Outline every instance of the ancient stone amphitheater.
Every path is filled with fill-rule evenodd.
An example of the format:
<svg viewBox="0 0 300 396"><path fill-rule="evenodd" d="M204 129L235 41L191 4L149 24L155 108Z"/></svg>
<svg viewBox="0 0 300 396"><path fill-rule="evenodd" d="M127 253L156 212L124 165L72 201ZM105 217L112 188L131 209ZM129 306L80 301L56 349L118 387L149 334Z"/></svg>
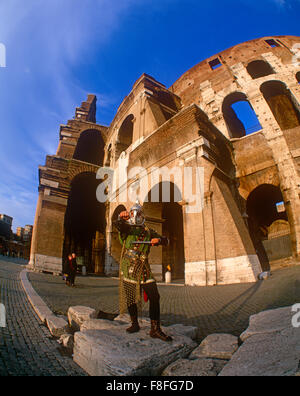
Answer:
<svg viewBox="0 0 300 396"><path fill-rule="evenodd" d="M61 272L63 259L70 251L76 251L79 263L86 266L88 271L100 274L117 274L121 248L113 222L124 208L129 208L136 193L144 208L148 225L170 238L169 246L153 248L150 256L152 268L158 280L164 280L167 265L171 266L172 278L190 285L212 285L256 281L261 270L268 270L283 260L298 263L300 255L300 63L296 53L300 47L300 37L280 36L261 38L237 45L200 63L185 73L169 88L145 73L134 84L132 90L123 101L109 127L96 123L96 97L92 94L75 112L75 118L60 126L60 139L56 155L47 156L45 166L39 166L39 192L29 266L39 271ZM95 192L108 194L106 202L99 202ZM164 198L169 190L169 199ZM114 183L109 185L112 175Z"/></svg>

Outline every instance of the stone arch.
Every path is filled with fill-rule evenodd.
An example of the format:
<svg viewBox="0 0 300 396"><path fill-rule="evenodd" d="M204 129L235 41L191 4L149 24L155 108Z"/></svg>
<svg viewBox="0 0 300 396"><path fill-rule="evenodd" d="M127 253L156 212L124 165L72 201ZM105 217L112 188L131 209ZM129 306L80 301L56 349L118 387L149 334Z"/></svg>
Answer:
<svg viewBox="0 0 300 396"><path fill-rule="evenodd" d="M253 175L248 176L239 180L239 193L242 198L246 201L248 198L251 192L261 185L266 184L270 184L279 187L280 183L278 172L278 170L275 166L267 171L257 173Z"/></svg>
<svg viewBox="0 0 300 396"><path fill-rule="evenodd" d="M131 114L126 117L121 126L118 133L116 147L115 159L118 160L119 157L122 152L127 150L131 145L133 142L133 125L134 118L133 114Z"/></svg>
<svg viewBox="0 0 300 396"><path fill-rule="evenodd" d="M183 280L185 275L184 237L183 214L182 207L179 203L182 199L180 191L174 183L170 182L160 182L151 189L144 201L143 207L145 212L147 225L155 230L160 234L169 238L169 245L158 249L152 249L149 260L152 265L157 269L157 274L162 275L163 280L168 265L171 267L172 279L179 279ZM170 189L170 197L169 202L164 201L163 189Z"/></svg>
<svg viewBox="0 0 300 396"><path fill-rule="evenodd" d="M248 98L244 93L235 91L226 96L223 101L222 108L223 117L225 121L229 134L230 138L239 138L262 129L261 125L256 115Z"/></svg>
<svg viewBox="0 0 300 396"><path fill-rule="evenodd" d="M282 130L292 129L300 125L300 108L298 103L288 88L285 83L276 80L272 80L266 82L261 85L260 89L274 116L278 124Z"/></svg>
<svg viewBox="0 0 300 396"><path fill-rule="evenodd" d="M300 71L296 73L296 78L298 83L300 84Z"/></svg>
<svg viewBox="0 0 300 396"><path fill-rule="evenodd" d="M246 66L247 71L252 78L253 79L255 79L270 75L275 73L273 69L269 63L263 60L255 60L251 62Z"/></svg>
<svg viewBox="0 0 300 396"><path fill-rule="evenodd" d="M103 273L104 269L104 237L106 225L105 218L105 205L97 201L96 194L96 190L99 183L95 176L95 172L82 172L75 175L70 184L70 191L64 221L64 235L63 260L65 261L68 254L75 252L78 257L78 264L85 265L89 273Z"/></svg>
<svg viewBox="0 0 300 396"><path fill-rule="evenodd" d="M96 165L101 166L103 165L104 151L104 142L101 133L97 130L93 129L83 130L80 135L73 155L73 159L78 160Z"/></svg>
<svg viewBox="0 0 300 396"><path fill-rule="evenodd" d="M99 168L97 166L90 164L82 164L78 165L78 163L74 161L70 161L69 163L68 174L68 181L71 185L72 180L78 175L85 173L94 173L96 179L96 174Z"/></svg>
<svg viewBox="0 0 300 396"><path fill-rule="evenodd" d="M249 195L246 203L246 207L248 218L248 223L250 235L264 270L270 269L270 262L283 258L292 256L292 248L290 234L290 229L283 234L276 235L274 229L282 230L282 222L288 223L288 215L283 200L283 195L279 186L268 184L261 184L252 191Z"/></svg>

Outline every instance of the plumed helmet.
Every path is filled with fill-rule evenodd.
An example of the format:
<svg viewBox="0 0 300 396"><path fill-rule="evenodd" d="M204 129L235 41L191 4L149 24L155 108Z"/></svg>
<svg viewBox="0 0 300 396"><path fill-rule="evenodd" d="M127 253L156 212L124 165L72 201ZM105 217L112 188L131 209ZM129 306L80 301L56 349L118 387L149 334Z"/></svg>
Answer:
<svg viewBox="0 0 300 396"><path fill-rule="evenodd" d="M132 225L136 225L140 226L144 225L145 219L145 218L142 207L138 201L136 201L136 203L131 207L130 212L129 211L130 217L129 221Z"/></svg>

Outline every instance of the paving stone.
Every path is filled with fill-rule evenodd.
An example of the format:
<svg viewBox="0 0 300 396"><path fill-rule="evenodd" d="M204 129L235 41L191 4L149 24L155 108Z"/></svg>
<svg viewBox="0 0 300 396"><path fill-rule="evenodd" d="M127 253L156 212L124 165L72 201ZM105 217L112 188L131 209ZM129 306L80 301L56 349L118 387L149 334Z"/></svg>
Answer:
<svg viewBox="0 0 300 396"><path fill-rule="evenodd" d="M228 334L211 334L203 340L199 347L194 350L189 357L190 359L203 358L203 357L208 358L214 358L219 359L230 360L235 352L237 351L238 347L238 338L232 335Z"/></svg>
<svg viewBox="0 0 300 396"><path fill-rule="evenodd" d="M50 317L47 317L46 321L48 328L50 332L53 336L58 338L65 333L68 329L68 324L64 319L56 317L55 315L51 315Z"/></svg>
<svg viewBox="0 0 300 396"><path fill-rule="evenodd" d="M0 256L0 302L4 304L6 308L7 318L7 327L0 329L0 375L5 376L9 375L14 376L28 375L41 376L86 376L87 374L77 365L73 362L72 358L61 355L58 349L59 346L56 340L51 338L51 334L39 318L28 300L21 283L19 275L23 267L12 260L4 260Z"/></svg>
<svg viewBox="0 0 300 396"><path fill-rule="evenodd" d="M182 324L173 324L175 325L168 326L167 329L169 335L174 335L178 334L183 335L192 339L195 340L198 338L198 327L192 326L186 326Z"/></svg>
<svg viewBox="0 0 300 396"><path fill-rule="evenodd" d="M273 310L264 311L258 314L251 316L249 320L249 327L240 336L240 340L244 341L248 338L254 335L261 334L271 333L283 330L291 326L292 318L295 313L292 310L290 306Z"/></svg>
<svg viewBox="0 0 300 396"><path fill-rule="evenodd" d="M192 360L184 359L180 359L176 361L170 365L163 371L162 375L165 376L217 376L221 371L225 365L229 361L223 360L218 360L202 358L200 359Z"/></svg>
<svg viewBox="0 0 300 396"><path fill-rule="evenodd" d="M89 307L83 306L70 306L68 310L68 319L70 327L72 328L76 331L80 330L80 326L86 321L90 319L96 318L97 314L95 309Z"/></svg>
<svg viewBox="0 0 300 396"><path fill-rule="evenodd" d="M289 328L282 331L277 332L253 335L247 339L233 356L229 363L226 365L219 376L290 376L294 375L299 371L300 353L300 328Z"/></svg>

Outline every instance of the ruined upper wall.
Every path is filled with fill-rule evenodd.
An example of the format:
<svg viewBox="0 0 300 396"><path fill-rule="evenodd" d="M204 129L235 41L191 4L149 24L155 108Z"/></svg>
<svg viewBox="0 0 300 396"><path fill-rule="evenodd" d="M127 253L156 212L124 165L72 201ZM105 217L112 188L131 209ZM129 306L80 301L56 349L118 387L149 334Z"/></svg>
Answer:
<svg viewBox="0 0 300 396"><path fill-rule="evenodd" d="M196 65L181 76L170 88L172 92L181 97L183 105L187 106L193 103L201 104L202 99L200 85L206 81L211 82L211 87L216 93L229 86L236 81L235 65L242 64L245 68L251 61L260 59L265 60L265 54L272 53L284 64L290 64L294 55L292 51L294 44L300 43L300 37L294 36L274 36L270 37L266 37L253 40L237 45L217 54L212 56ZM209 62L213 61L219 57L222 66L213 70ZM274 39L278 43L278 47L273 48L265 41Z"/></svg>

